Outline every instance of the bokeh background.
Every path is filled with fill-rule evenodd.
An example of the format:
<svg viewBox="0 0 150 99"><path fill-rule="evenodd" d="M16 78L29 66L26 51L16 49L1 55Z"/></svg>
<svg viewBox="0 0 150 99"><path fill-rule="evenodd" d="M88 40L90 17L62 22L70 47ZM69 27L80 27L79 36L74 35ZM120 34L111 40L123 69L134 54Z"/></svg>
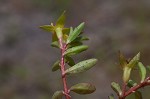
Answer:
<svg viewBox="0 0 150 99"><path fill-rule="evenodd" d="M83 34L87 36L91 39L85 43L91 47L88 50L82 54L78 55L74 58L77 62L86 59L96 57L99 61L97 65L92 69L86 72L79 75L73 76L68 77L69 86L81 82L90 82L96 85L97 91L92 94L83 96L76 94L72 93L72 99L107 99L108 97L113 91L110 87L110 82L115 81L121 83L122 70L120 68L118 64L118 52L119 50L124 53L127 58L132 57L140 51L141 53L141 61L146 65L150 65L150 0L0 0L0 99L51 99L52 94L57 90L62 89L62 85L60 76L60 72L56 72L52 73L51 68L52 64L58 59L60 54L58 50L50 46L51 40L51 34L41 30L38 27L41 25L50 24L50 22L55 22L59 15L65 10L67 11L67 18L66 27L75 26L84 21L86 25L84 32L86 32ZM150 97L149 90L150 92L150 87L142 89L143 93L144 99L149 99ZM138 72L135 70L133 74L138 79ZM132 95L127 99L134 99Z"/></svg>

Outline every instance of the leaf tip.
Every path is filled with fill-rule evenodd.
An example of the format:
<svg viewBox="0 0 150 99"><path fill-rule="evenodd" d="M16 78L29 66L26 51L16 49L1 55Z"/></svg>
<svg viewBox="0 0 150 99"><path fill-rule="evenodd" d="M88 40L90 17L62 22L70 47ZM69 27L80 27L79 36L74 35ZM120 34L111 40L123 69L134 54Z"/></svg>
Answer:
<svg viewBox="0 0 150 99"><path fill-rule="evenodd" d="M85 24L85 22L83 22L80 24L84 26Z"/></svg>
<svg viewBox="0 0 150 99"><path fill-rule="evenodd" d="M98 59L94 58L93 60L96 64L97 63Z"/></svg>
<svg viewBox="0 0 150 99"><path fill-rule="evenodd" d="M137 55L139 59L141 54L141 53L139 52Z"/></svg>

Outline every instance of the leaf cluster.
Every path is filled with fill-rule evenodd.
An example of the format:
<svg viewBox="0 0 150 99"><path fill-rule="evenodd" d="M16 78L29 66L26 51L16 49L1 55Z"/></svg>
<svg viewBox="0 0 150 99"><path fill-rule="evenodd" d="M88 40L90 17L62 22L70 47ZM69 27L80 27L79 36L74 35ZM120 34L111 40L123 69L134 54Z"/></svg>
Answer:
<svg viewBox="0 0 150 99"><path fill-rule="evenodd" d="M97 60L97 59L94 58L85 60L78 63L76 63L72 57L73 56L79 54L84 51L88 49L88 47L87 45L83 45L83 41L88 40L90 40L86 37L82 36L83 32L83 29L85 24L84 22L77 26L78 27L72 28L74 27L66 28L65 25L66 16L65 18L65 12L63 12L61 16L60 16L56 22L56 24L51 23L51 25L46 25L40 26L40 28L52 33L52 41L51 46L59 49L62 51L62 55L64 59L64 65L66 65L71 66L65 70L64 73L65 76L69 75L76 74L83 72L84 72L90 69L96 64ZM64 91L56 91L52 97L52 99L62 99L62 96L69 93L70 91L74 92L78 94L88 94L92 93L96 90L95 86L89 83L81 83L74 85L69 88L68 93L64 93ZM65 67L61 66L62 61L63 60L59 59L53 64L52 69L53 72L59 70L60 70Z"/></svg>
<svg viewBox="0 0 150 99"><path fill-rule="evenodd" d="M120 52L119 53L119 62L121 67L123 71L123 78L122 76L123 84L124 88L119 85L118 83L114 82L111 83L111 85L112 89L116 92L119 98L120 99L126 99L124 98L130 94L134 93L135 97L135 99L143 99L142 97L142 93L137 89L139 89L150 84L149 81L150 81L148 76L147 71L149 71L150 66L144 66L142 62L140 62L140 53L139 53L133 57L130 61L126 59L124 55ZM139 72L140 80L140 82L132 80L131 75L131 73L136 67ZM110 98L108 99L114 99L114 96L112 95L108 97Z"/></svg>

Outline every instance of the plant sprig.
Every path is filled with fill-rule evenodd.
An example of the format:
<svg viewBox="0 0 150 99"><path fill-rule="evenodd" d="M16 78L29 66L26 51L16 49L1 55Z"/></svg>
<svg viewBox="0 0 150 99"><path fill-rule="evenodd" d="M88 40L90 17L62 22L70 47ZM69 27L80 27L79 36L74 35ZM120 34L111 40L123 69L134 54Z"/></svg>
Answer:
<svg viewBox="0 0 150 99"><path fill-rule="evenodd" d="M140 60L140 53L139 53L129 61L125 58L123 54L119 52L119 58L120 66L122 67L123 73L123 83L121 88L120 85L117 83L116 82L112 82L111 86L113 90L117 93L118 99L124 99L129 95L133 93L134 93L135 97L135 99L143 99L142 97L142 93L139 90L139 89L150 85L150 76L148 76L146 72L147 72L148 69L149 71L149 67L148 65L146 69L146 66L143 65L142 62L138 61ZM141 79L140 82L133 81L130 76L131 76L131 74L132 70L137 66L138 67L139 75ZM108 99L114 99L114 96L112 95L108 97L110 98Z"/></svg>
<svg viewBox="0 0 150 99"><path fill-rule="evenodd" d="M83 41L86 40L88 40L89 39L81 35L81 33L83 30L85 24L84 22L75 28L69 27L71 28L65 28L65 21L66 17L65 16L65 12L63 12L61 16L58 19L55 26L52 22L51 25L46 25L40 26L40 28L49 32L52 32L52 41L51 46L56 48L60 49L61 53L61 55L60 59L57 60L52 67L52 71L62 70L61 71L61 73L63 85L64 89L61 91L56 91L52 97L52 99L62 99L62 98L64 95L66 99L71 99L70 92L74 92L80 94L89 94L93 93L96 89L95 86L89 83L81 83L74 85L69 88L67 84L67 75L76 74L81 73L79 72L84 72L90 69L96 64L97 60L97 59L94 58L85 60L80 62L76 64L75 63L74 59L71 57L74 55L76 55L88 49L88 46L84 45L83 46ZM66 65L68 65L71 67L66 69Z"/></svg>

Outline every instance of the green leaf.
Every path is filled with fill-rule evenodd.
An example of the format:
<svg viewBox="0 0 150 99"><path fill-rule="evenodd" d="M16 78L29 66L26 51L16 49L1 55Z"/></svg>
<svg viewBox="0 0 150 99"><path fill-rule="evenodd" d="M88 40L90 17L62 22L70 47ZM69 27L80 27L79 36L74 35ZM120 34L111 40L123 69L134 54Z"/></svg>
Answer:
<svg viewBox="0 0 150 99"><path fill-rule="evenodd" d="M77 84L71 87L70 90L76 93L81 94L89 94L93 93L96 89L95 86L89 83L80 83L78 84Z"/></svg>
<svg viewBox="0 0 150 99"><path fill-rule="evenodd" d="M70 57L69 56L65 56L65 60L68 65L71 66L75 65L75 64L74 60Z"/></svg>
<svg viewBox="0 0 150 99"><path fill-rule="evenodd" d="M82 23L76 28L75 29L73 32L71 28L69 36L67 40L67 44L68 44L77 38L79 34L80 34L84 27L84 23Z"/></svg>
<svg viewBox="0 0 150 99"><path fill-rule="evenodd" d="M115 99L113 94L109 95L111 96L108 96L109 99Z"/></svg>
<svg viewBox="0 0 150 99"><path fill-rule="evenodd" d="M53 47L60 48L59 42L57 41L55 41L51 43L52 48Z"/></svg>
<svg viewBox="0 0 150 99"><path fill-rule="evenodd" d="M140 58L140 51L129 63L127 66L127 67L132 68L137 64Z"/></svg>
<svg viewBox="0 0 150 99"><path fill-rule="evenodd" d="M83 45L82 41L89 40L89 38L80 36L75 39L75 40L68 44L68 48L74 47L77 46Z"/></svg>
<svg viewBox="0 0 150 99"><path fill-rule="evenodd" d="M111 87L120 97L122 93L122 91L119 84L115 82L113 82L111 83Z"/></svg>
<svg viewBox="0 0 150 99"><path fill-rule="evenodd" d="M56 23L56 27L58 27L63 28L65 23L66 18L65 15L65 10L58 19Z"/></svg>
<svg viewBox="0 0 150 99"><path fill-rule="evenodd" d="M133 87L137 85L137 83L132 80L129 80L127 84L127 85L129 88Z"/></svg>
<svg viewBox="0 0 150 99"><path fill-rule="evenodd" d="M142 93L140 91L136 91L134 94L135 95L135 99L144 99L142 97Z"/></svg>
<svg viewBox="0 0 150 99"><path fill-rule="evenodd" d="M127 64L127 61L122 53L119 51L119 59L120 65L123 69Z"/></svg>
<svg viewBox="0 0 150 99"><path fill-rule="evenodd" d="M44 26L40 26L40 28L46 31L50 32L54 32L54 26L50 25L42 25Z"/></svg>
<svg viewBox="0 0 150 99"><path fill-rule="evenodd" d="M150 72L150 66L148 66L146 67L149 72Z"/></svg>
<svg viewBox="0 0 150 99"><path fill-rule="evenodd" d="M130 78L131 72L132 69L128 67L125 67L123 71L123 80L126 84L128 82Z"/></svg>
<svg viewBox="0 0 150 99"><path fill-rule="evenodd" d="M58 41L58 38L55 32L53 33L52 34L52 42L57 41Z"/></svg>
<svg viewBox="0 0 150 99"><path fill-rule="evenodd" d="M70 36L73 32L73 27L70 27L70 31L69 34Z"/></svg>
<svg viewBox="0 0 150 99"><path fill-rule="evenodd" d="M89 38L81 36L79 36L72 42L81 42L87 40L89 40Z"/></svg>
<svg viewBox="0 0 150 99"><path fill-rule="evenodd" d="M59 27L55 29L56 34L58 38L61 38L63 35L62 30L63 29Z"/></svg>
<svg viewBox="0 0 150 99"><path fill-rule="evenodd" d="M146 76L146 69L144 65L140 62L139 61L138 65L140 73L141 78L141 82L143 82L145 80Z"/></svg>
<svg viewBox="0 0 150 99"><path fill-rule="evenodd" d="M89 70L91 68L96 64L97 60L98 59L87 59L89 60L82 61L71 67L64 72L68 75L71 74L75 74Z"/></svg>
<svg viewBox="0 0 150 99"><path fill-rule="evenodd" d="M85 41L90 39L87 37L80 37L80 41Z"/></svg>
<svg viewBox="0 0 150 99"><path fill-rule="evenodd" d="M71 48L76 46L80 46L84 44L81 42L73 42L67 45L69 46L66 47Z"/></svg>
<svg viewBox="0 0 150 99"><path fill-rule="evenodd" d="M60 64L59 66L60 60L58 60L53 64L52 69L53 72L58 70L59 68L60 70Z"/></svg>
<svg viewBox="0 0 150 99"><path fill-rule="evenodd" d="M65 34L69 35L70 29L71 28L63 28L62 30L63 34Z"/></svg>
<svg viewBox="0 0 150 99"><path fill-rule="evenodd" d="M53 94L52 99L62 99L63 93L62 91L57 91Z"/></svg>
<svg viewBox="0 0 150 99"><path fill-rule="evenodd" d="M88 49L88 46L82 45L81 46L77 46L70 48L65 51L64 55L69 55L67 56L75 55L84 51Z"/></svg>

